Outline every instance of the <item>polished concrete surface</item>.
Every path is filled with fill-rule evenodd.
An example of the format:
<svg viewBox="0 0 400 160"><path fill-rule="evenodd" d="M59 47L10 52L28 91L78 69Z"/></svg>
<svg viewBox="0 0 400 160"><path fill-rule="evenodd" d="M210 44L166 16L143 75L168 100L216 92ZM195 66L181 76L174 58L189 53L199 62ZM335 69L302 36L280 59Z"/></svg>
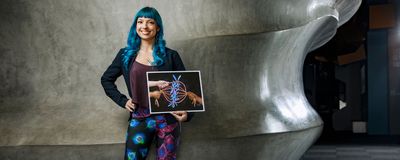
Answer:
<svg viewBox="0 0 400 160"><path fill-rule="evenodd" d="M110 144L108 145L85 145L75 146L71 145L67 146L24 146L4 147L0 147L0 159L5 160L51 160L55 159L76 160L100 160L123 159L123 154L124 144ZM376 145L344 144L334 145L330 145L314 145L299 159L304 160L400 160L400 145ZM263 158L268 159L272 158Z"/></svg>
<svg viewBox="0 0 400 160"><path fill-rule="evenodd" d="M42 146L38 145L28 146L20 146L4 147L0 147L0 159L3 160L65 160L116 160L120 160L124 159L124 144L103 144L101 145L64 145Z"/></svg>
<svg viewBox="0 0 400 160"><path fill-rule="evenodd" d="M180 150L178 154L178 159L203 160L214 160L229 159L233 160L254 159L298 159L314 141L315 134L320 132L319 127L306 130L276 134L271 134L268 136L258 135L246 137L219 139L214 139L206 141L200 140L202 141L191 140L187 141L183 140L181 143ZM101 144L97 145L44 145L22 146L6 146L0 147L0 160L52 160L56 159L77 160L100 160L123 159L124 149L124 144ZM155 159L154 154L150 154L148 159ZM155 149L153 145L150 150L150 153L154 153ZM291 150L289 154L288 148L296 148L296 150ZM287 147L281 147L283 143Z"/></svg>

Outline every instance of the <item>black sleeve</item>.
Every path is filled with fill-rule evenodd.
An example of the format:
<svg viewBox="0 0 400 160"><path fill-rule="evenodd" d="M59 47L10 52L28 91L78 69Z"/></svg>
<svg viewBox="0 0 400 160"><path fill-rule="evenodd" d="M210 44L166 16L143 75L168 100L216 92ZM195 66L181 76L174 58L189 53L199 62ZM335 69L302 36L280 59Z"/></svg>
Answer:
<svg viewBox="0 0 400 160"><path fill-rule="evenodd" d="M103 74L101 78L101 83L107 96L111 98L114 102L118 104L120 107L125 108L125 105L128 100L128 99L125 95L120 92L115 84L115 80L116 81L118 77L122 75L122 54L124 50L122 49L121 49L115 58L112 63Z"/></svg>
<svg viewBox="0 0 400 160"><path fill-rule="evenodd" d="M172 54L173 64L174 65L173 68L175 71L182 71L186 70L184 65L178 53L177 52L173 52ZM188 115L188 117L186 121L184 122L188 122L193 118L194 114L193 112L189 112Z"/></svg>

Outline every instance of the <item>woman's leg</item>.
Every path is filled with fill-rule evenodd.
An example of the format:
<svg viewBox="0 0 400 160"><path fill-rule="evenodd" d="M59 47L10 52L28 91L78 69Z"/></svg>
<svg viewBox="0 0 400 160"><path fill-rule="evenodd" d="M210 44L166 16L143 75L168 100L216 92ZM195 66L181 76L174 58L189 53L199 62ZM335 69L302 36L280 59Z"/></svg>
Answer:
<svg viewBox="0 0 400 160"><path fill-rule="evenodd" d="M157 124L157 135L156 140L157 138L157 145L156 143L157 149L157 160L175 160L176 158L176 152L178 148L180 135L180 125L177 121L176 123L166 125L166 123L164 124Z"/></svg>
<svg viewBox="0 0 400 160"><path fill-rule="evenodd" d="M151 118L147 118L145 119L140 119L142 120L135 119L131 119L130 123L128 128L126 141L125 156L125 160L145 160L147 156L149 148L154 137L155 131L155 120Z"/></svg>

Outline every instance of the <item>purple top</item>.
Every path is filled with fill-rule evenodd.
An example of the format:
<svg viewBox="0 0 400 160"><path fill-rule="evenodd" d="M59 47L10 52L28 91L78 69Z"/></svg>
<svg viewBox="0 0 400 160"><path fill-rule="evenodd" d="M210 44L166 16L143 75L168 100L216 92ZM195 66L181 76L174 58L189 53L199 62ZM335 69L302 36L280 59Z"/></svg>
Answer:
<svg viewBox="0 0 400 160"><path fill-rule="evenodd" d="M130 84L131 90L132 100L136 107L135 111L132 114L132 118L140 118L149 117L150 115L148 97L147 81L146 76L146 72L149 71L157 71L155 70L157 69L152 66L145 65L138 62L134 60L130 72Z"/></svg>

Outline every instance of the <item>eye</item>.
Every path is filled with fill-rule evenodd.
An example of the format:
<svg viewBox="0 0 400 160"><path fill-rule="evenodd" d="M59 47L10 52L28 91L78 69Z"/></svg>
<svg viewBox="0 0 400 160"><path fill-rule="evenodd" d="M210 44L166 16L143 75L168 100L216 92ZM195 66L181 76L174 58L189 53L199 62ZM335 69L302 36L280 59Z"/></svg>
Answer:
<svg viewBox="0 0 400 160"><path fill-rule="evenodd" d="M153 21L148 22L151 24L155 24L155 22Z"/></svg>
<svg viewBox="0 0 400 160"><path fill-rule="evenodd" d="M138 24L142 24L143 22L138 20L137 23Z"/></svg>

